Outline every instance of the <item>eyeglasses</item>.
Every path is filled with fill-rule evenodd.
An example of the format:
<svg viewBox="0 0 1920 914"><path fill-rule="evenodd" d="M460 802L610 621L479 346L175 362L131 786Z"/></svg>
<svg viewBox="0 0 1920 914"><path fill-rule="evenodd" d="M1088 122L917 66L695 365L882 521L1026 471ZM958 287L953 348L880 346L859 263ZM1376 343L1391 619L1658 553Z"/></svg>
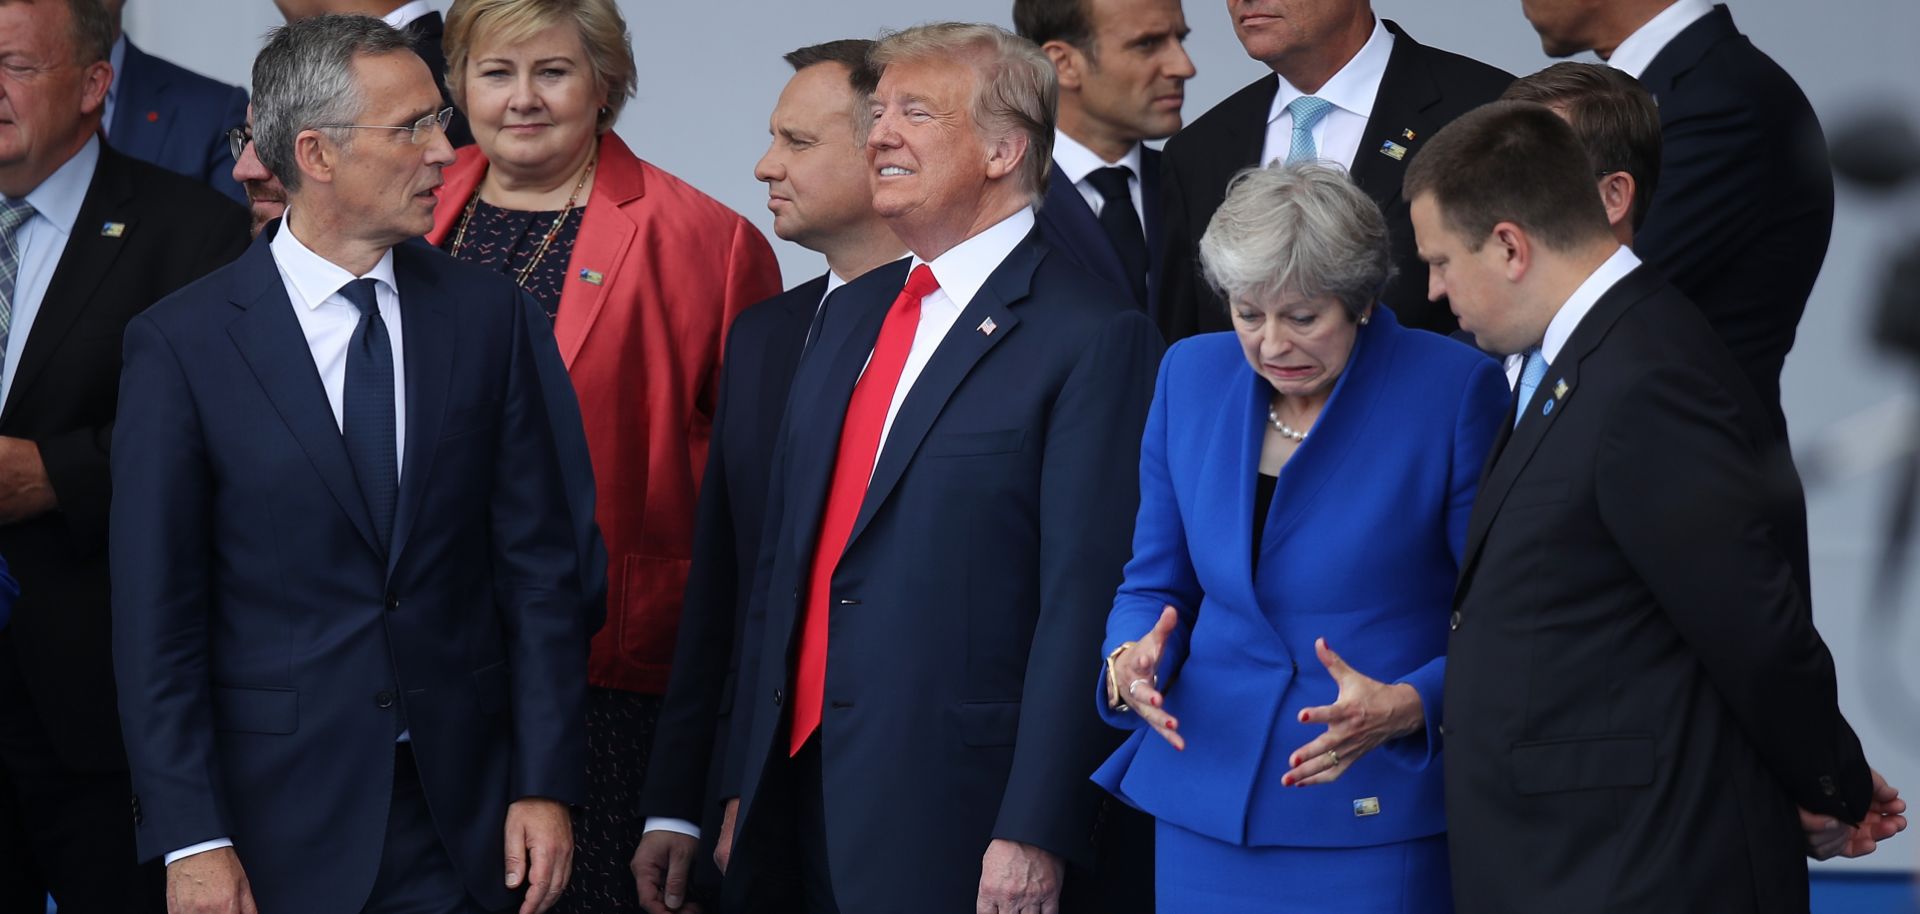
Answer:
<svg viewBox="0 0 1920 914"><path fill-rule="evenodd" d="M246 146L252 142L253 137L249 126L242 125L231 128L225 132L233 158L237 162L242 156Z"/></svg>
<svg viewBox="0 0 1920 914"><path fill-rule="evenodd" d="M427 142L436 131L444 132L450 124L454 111L453 107L447 107L434 114L424 116L408 126L340 124L315 124L314 128L345 129L378 129L410 131L410 141L415 145L421 145Z"/></svg>

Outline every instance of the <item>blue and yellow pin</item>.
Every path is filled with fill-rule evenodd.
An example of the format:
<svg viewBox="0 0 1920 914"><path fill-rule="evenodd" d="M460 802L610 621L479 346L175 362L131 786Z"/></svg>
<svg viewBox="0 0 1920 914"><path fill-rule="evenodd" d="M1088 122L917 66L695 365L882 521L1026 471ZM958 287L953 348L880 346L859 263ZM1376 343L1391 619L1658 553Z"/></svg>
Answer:
<svg viewBox="0 0 1920 914"><path fill-rule="evenodd" d="M103 224L100 231L100 236L111 238L119 238L124 235L127 227L125 223L109 221Z"/></svg>

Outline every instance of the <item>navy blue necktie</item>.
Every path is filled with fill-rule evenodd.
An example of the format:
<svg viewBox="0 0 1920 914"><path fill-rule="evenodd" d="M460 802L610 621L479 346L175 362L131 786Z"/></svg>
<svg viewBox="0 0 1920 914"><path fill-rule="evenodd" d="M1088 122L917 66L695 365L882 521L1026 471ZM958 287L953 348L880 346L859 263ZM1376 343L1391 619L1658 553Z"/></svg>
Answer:
<svg viewBox="0 0 1920 914"><path fill-rule="evenodd" d="M379 312L373 279L362 278L347 283L337 293L360 309L362 317L349 344L344 385L342 431L346 448L383 552L389 548L398 495L397 435L394 399L394 364L389 334Z"/></svg>
<svg viewBox="0 0 1920 914"><path fill-rule="evenodd" d="M1131 169L1125 166L1108 166L1089 172L1085 178L1103 197L1103 205L1098 220L1109 238L1129 280L1129 287L1139 308L1147 309L1147 288L1148 252L1140 217L1133 203L1130 189Z"/></svg>

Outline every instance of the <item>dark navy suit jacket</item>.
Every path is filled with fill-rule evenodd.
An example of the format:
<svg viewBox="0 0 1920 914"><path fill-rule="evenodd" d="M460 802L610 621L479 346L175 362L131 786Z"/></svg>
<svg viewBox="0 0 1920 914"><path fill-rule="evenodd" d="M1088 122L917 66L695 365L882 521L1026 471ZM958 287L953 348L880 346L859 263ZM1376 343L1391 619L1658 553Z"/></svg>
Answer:
<svg viewBox="0 0 1920 914"><path fill-rule="evenodd" d="M1131 289L1131 283L1110 240L1087 202L1055 162L1051 166L1045 202L1036 216L1044 240L1056 251L1066 255L1086 271L1109 281L1123 291ZM1141 192L1145 238L1148 254L1148 314L1155 317L1162 263L1153 253L1159 250L1162 230L1160 177L1160 151L1142 145Z"/></svg>
<svg viewBox="0 0 1920 914"><path fill-rule="evenodd" d="M118 151L204 182L239 203L247 202L242 188L230 177L234 163L224 131L245 123L249 95L244 89L224 84L142 51L129 40L125 50L109 141Z"/></svg>
<svg viewBox="0 0 1920 914"><path fill-rule="evenodd" d="M1179 752L1130 713L1107 710L1103 675L1095 693L1099 712L1133 735L1096 775L1098 782L1154 816L1230 844L1324 847L1378 845L1436 834L1445 829L1437 729L1450 605L1480 471L1510 397L1499 364L1452 340L1403 328L1388 307L1376 307L1312 432L1280 473L1255 562L1253 530L1255 486L1272 386L1254 373L1232 333L1205 334L1176 344L1167 352L1141 452L1141 503L1132 556L1112 608L1103 653L1084 652L1082 674L1121 643L1142 638L1169 604L1182 615L1163 662L1167 709L1177 717L1188 748ZM1412 684L1427 711L1427 729L1362 757L1332 786L1281 787L1290 754L1326 730L1299 722L1300 709L1333 703L1339 688L1315 655L1314 640L1321 637L1356 670L1380 681ZM1377 797L1380 814L1356 816L1354 799Z"/></svg>
<svg viewBox="0 0 1920 914"><path fill-rule="evenodd" d="M149 857L223 835L231 837L263 910L317 913L359 909L380 864L402 711L435 827L470 893L483 904L504 908L502 823L510 800L539 796L576 804L584 798L586 656L592 621L581 610L579 555L570 504L539 372L533 309L509 281L416 244L394 248L394 269L403 309L407 442L391 551L382 552L297 318L263 237L237 262L163 300L129 323L115 439L112 526L115 657L142 856Z"/></svg>
<svg viewBox="0 0 1920 914"><path fill-rule="evenodd" d="M833 580L831 626L820 746L832 888L841 910L858 911L972 912L983 853L995 838L1032 844L1076 862L1088 862L1100 794L1085 777L1116 742L1085 702L1085 659L1096 643L1125 559L1136 490L1137 447L1162 346L1149 320L1124 296L1029 235L995 269L945 336L897 412ZM752 881L759 868L793 852L770 801L787 747L785 694L811 561L847 403L889 306L905 283L908 260L872 271L834 294L795 377L768 504L771 517L743 648L729 754L739 756L740 822L728 880Z"/></svg>

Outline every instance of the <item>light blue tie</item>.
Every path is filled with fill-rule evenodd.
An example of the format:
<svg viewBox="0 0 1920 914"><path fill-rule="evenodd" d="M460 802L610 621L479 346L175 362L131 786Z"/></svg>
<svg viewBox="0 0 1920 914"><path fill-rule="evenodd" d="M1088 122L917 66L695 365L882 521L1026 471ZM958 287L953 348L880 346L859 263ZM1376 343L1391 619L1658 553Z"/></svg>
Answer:
<svg viewBox="0 0 1920 914"><path fill-rule="evenodd" d="M1286 111L1292 116L1291 141L1285 164L1292 164L1303 161L1312 161L1318 158L1317 148L1311 131L1334 106L1327 100L1312 96L1302 96L1287 104Z"/></svg>
<svg viewBox="0 0 1920 914"><path fill-rule="evenodd" d="M5 351L11 324L19 263L18 233L24 222L34 214L35 210L24 198L16 199L0 198L0 364L4 364Z"/></svg>
<svg viewBox="0 0 1920 914"><path fill-rule="evenodd" d="M1527 351L1526 360L1521 374L1515 411L1514 423L1516 428L1522 418L1526 413L1534 394L1548 371L1548 365L1540 348L1534 347Z"/></svg>

